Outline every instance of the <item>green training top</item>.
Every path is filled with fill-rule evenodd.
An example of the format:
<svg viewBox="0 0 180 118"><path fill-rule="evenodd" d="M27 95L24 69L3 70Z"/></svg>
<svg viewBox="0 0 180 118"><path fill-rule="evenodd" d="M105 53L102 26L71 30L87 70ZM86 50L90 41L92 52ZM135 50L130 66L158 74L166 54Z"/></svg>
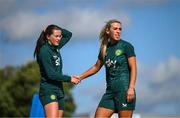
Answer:
<svg viewBox="0 0 180 118"><path fill-rule="evenodd" d="M128 58L134 56L135 56L135 54L133 46L128 42L121 39L119 41L114 44L111 44L109 41L107 48L105 57L103 62L105 66L106 72L106 76L107 88L106 90L111 92L120 91L125 91L128 89L130 78L130 69L128 63ZM98 58L101 60L103 60L102 55L101 57L100 52Z"/></svg>
<svg viewBox="0 0 180 118"><path fill-rule="evenodd" d="M47 42L42 46L38 55L37 60L38 63L40 68L41 77L41 81L40 86L44 86L43 85L47 86L47 83L49 86L53 86L53 85L59 88L59 87L62 88L62 82L69 82L71 81L71 77L63 74L62 71L62 66L63 68L61 55L60 53L60 49L69 41L72 36L72 33L64 29L61 29L62 33L62 37L58 46L54 46Z"/></svg>

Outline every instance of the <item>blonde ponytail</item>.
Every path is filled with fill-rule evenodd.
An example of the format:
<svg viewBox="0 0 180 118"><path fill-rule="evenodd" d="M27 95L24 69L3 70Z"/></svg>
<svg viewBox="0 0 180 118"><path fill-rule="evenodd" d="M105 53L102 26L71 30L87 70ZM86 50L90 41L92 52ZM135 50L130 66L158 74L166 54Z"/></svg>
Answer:
<svg viewBox="0 0 180 118"><path fill-rule="evenodd" d="M104 26L101 31L100 34L99 39L100 37L100 50L101 56L103 57L103 61L104 59L106 52L108 41L108 34L106 32L106 26Z"/></svg>

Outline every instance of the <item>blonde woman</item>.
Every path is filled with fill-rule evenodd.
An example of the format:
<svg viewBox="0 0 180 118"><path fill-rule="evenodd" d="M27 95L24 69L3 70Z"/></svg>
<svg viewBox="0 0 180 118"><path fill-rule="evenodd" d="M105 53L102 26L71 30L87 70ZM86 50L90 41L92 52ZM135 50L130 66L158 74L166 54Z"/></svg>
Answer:
<svg viewBox="0 0 180 118"><path fill-rule="evenodd" d="M114 112L118 113L118 116L121 117L131 118L133 113L133 111L135 108L136 97L135 96L135 86L137 69L136 68L136 58L133 46L129 43L125 41L120 38L122 29L122 25L120 21L116 20L111 20L107 22L107 23L103 28L100 33L100 42L101 42L99 55L96 63L90 68L79 76L80 81L81 80L90 76L96 73L100 70L103 65L105 65L106 71L106 78L107 86L106 91L101 100L96 110L95 117L111 117Z"/></svg>

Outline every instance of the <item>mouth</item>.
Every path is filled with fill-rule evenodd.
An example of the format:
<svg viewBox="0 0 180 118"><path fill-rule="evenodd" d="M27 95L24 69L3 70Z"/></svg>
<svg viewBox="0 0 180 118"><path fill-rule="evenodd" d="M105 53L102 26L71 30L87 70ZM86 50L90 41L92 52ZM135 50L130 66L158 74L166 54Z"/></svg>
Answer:
<svg viewBox="0 0 180 118"><path fill-rule="evenodd" d="M117 36L120 37L121 33L117 33Z"/></svg>
<svg viewBox="0 0 180 118"><path fill-rule="evenodd" d="M59 39L58 41L57 39L56 43L60 43Z"/></svg>
<svg viewBox="0 0 180 118"><path fill-rule="evenodd" d="M119 34L114 36L117 38L121 37L120 36Z"/></svg>

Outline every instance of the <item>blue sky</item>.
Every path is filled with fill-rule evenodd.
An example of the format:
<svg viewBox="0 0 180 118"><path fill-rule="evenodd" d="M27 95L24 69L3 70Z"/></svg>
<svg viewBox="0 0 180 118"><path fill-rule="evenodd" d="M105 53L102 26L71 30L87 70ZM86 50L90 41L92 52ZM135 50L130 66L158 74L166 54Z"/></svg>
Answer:
<svg viewBox="0 0 180 118"><path fill-rule="evenodd" d="M0 67L2 68L8 65L18 66L27 62L33 60L33 53L36 41L42 29L43 29L50 24L56 24L73 32L73 36L71 40L61 51L64 64L63 72L70 75L76 74L77 75L83 72L93 65L96 62L99 48L99 41L98 36L101 29L109 19L119 19L123 24L123 28L122 39L130 42L134 45L138 63L138 76L136 85L137 99L137 106L135 112L137 113L151 115L180 115L180 94L178 91L180 88L178 85L180 82L180 75L179 71L180 61L180 2L177 0L113 0L110 1L106 0L99 0L98 1L92 0L61 0L63 1L55 0L52 1L48 0L33 0L29 1L23 0L0 0ZM72 91L77 107L76 113L88 113L93 114L105 90L105 77L104 66L99 73L84 80L78 85Z"/></svg>

